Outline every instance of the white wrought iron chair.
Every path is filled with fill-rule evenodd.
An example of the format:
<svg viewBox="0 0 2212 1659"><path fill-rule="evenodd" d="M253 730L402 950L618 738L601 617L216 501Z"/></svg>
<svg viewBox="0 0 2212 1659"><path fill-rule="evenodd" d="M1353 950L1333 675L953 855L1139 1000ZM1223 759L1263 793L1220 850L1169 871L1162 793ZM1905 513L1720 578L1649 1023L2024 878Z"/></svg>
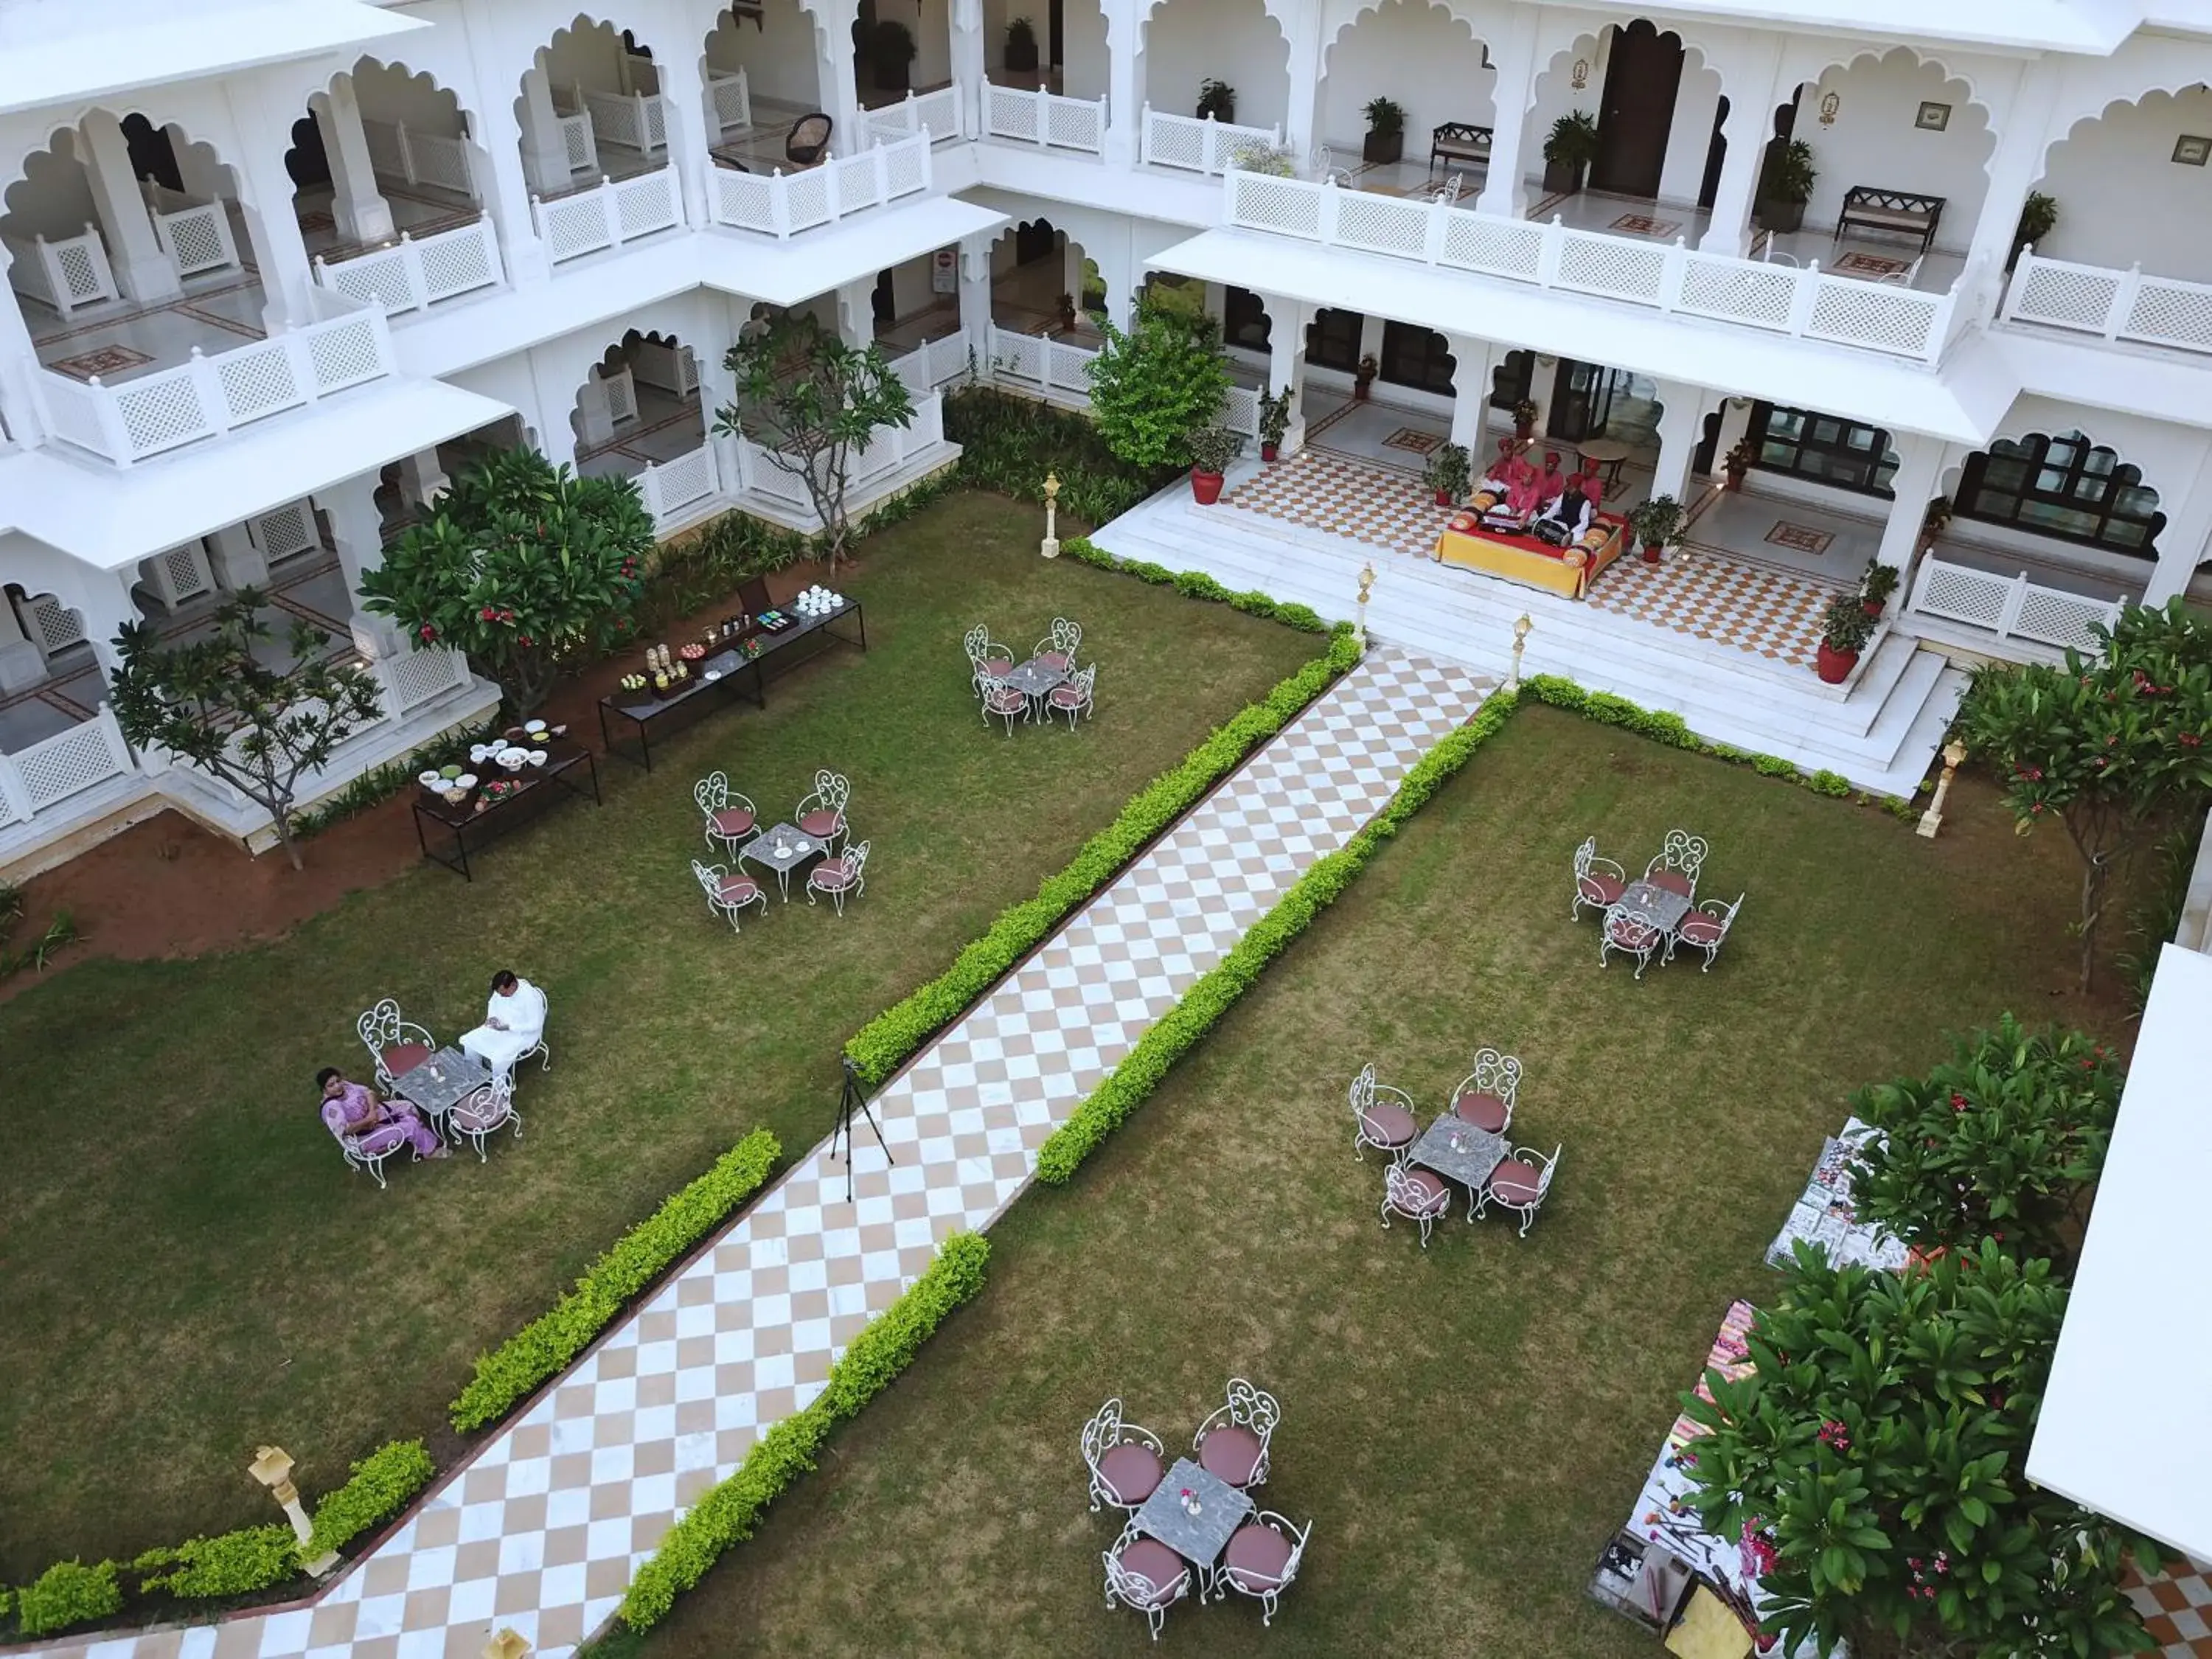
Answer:
<svg viewBox="0 0 2212 1659"><path fill-rule="evenodd" d="M1477 1051L1470 1074L1454 1090L1453 1108L1458 1115L1474 1127L1495 1135L1509 1131L1523 1067L1517 1058L1486 1047Z"/></svg>
<svg viewBox="0 0 2212 1659"><path fill-rule="evenodd" d="M1312 1522L1301 1528L1278 1512L1259 1510L1233 1534L1226 1545L1220 1565L1212 1570L1209 1586L1201 1591L1201 1603L1209 1594L1218 1601L1232 1590L1259 1599L1263 1607L1263 1627L1270 1626L1279 1594L1295 1580Z"/></svg>
<svg viewBox="0 0 2212 1659"><path fill-rule="evenodd" d="M1925 258L1924 254L1914 258L1907 266L1901 270L1884 273L1875 279L1878 283L1896 285L1909 289L1914 286Z"/></svg>
<svg viewBox="0 0 2212 1659"><path fill-rule="evenodd" d="M1517 1236L1524 1238L1534 1218L1546 1199L1564 1148L1562 1143L1547 1159L1540 1158L1534 1147L1516 1148L1511 1157L1497 1166L1477 1196L1476 1213L1479 1218L1493 1204L1519 1214L1522 1219Z"/></svg>
<svg viewBox="0 0 2212 1659"><path fill-rule="evenodd" d="M1375 1065L1369 1063L1354 1077L1348 1091L1349 1103L1355 1119L1355 1157L1364 1161L1363 1146L1372 1145L1393 1158L1417 1138L1420 1128L1411 1097L1396 1088L1376 1083Z"/></svg>
<svg viewBox="0 0 2212 1659"><path fill-rule="evenodd" d="M428 1060L437 1049L436 1039L424 1028L404 1019L396 1000L386 997L357 1018L357 1032L373 1061L374 1077L380 1091L388 1094L393 1091L394 1079Z"/></svg>
<svg viewBox="0 0 2212 1659"><path fill-rule="evenodd" d="M1733 904L1713 900L1697 906L1679 922L1675 937L1680 943L1705 950L1706 960L1701 971L1709 971L1747 896L1741 893Z"/></svg>
<svg viewBox="0 0 2212 1659"><path fill-rule="evenodd" d="M1122 1420L1122 1401L1116 1396L1107 1401L1083 1429L1082 1449L1090 1474L1091 1510L1097 1513L1103 1503L1131 1513L1139 1509L1158 1487L1166 1466L1164 1445L1153 1431Z"/></svg>
<svg viewBox="0 0 2212 1659"><path fill-rule="evenodd" d="M979 623L968 630L964 639L966 651L975 678L979 687L984 679L999 678L1012 671L1016 664L1011 649L991 641L987 626Z"/></svg>
<svg viewBox="0 0 2212 1659"><path fill-rule="evenodd" d="M872 843L865 841L848 847L843 854L823 860L810 869L805 881L809 903L814 904L817 892L831 896L836 913L842 917L843 905L849 898L860 896L865 890L864 873Z"/></svg>
<svg viewBox="0 0 2212 1659"><path fill-rule="evenodd" d="M1353 187L1353 176L1351 170L1335 167L1329 146L1317 146L1311 157L1310 166L1315 181L1347 188Z"/></svg>
<svg viewBox="0 0 2212 1659"><path fill-rule="evenodd" d="M1577 848L1574 860L1576 896L1571 908L1571 920L1578 920L1580 909L1586 904L1597 908L1602 913L1619 902L1628 883L1624 867L1615 862L1595 855L1595 837L1589 837Z"/></svg>
<svg viewBox="0 0 2212 1659"><path fill-rule="evenodd" d="M1071 732L1075 730L1079 718L1088 718L1093 710L1097 666L1095 663L1073 674L1073 678L1050 689L1044 700L1048 714L1055 710L1065 713L1069 719Z"/></svg>
<svg viewBox="0 0 2212 1659"><path fill-rule="evenodd" d="M814 792L799 802L793 817L796 826L802 834L823 843L826 850L834 848L835 843L848 835L846 811L850 792L849 781L843 775L823 769L816 774Z"/></svg>
<svg viewBox="0 0 2212 1659"><path fill-rule="evenodd" d="M1101 1553L1105 1571L1105 1601L1109 1609L1121 1604L1146 1613L1152 1638L1157 1643L1168 1609L1190 1594L1193 1570L1166 1544L1137 1532L1133 1516L1112 1547Z"/></svg>
<svg viewBox="0 0 2212 1659"><path fill-rule="evenodd" d="M1034 658L1042 665L1055 672L1072 674L1074 671L1075 657L1084 635L1079 624L1063 617L1054 617L1051 623L1048 636L1038 642L1033 652Z"/></svg>
<svg viewBox="0 0 2212 1659"><path fill-rule="evenodd" d="M411 1146L404 1127L387 1121L356 1134L333 1132L349 1169L369 1173L381 1189L388 1188L382 1167L388 1157Z"/></svg>
<svg viewBox="0 0 2212 1659"><path fill-rule="evenodd" d="M1448 174L1443 185L1431 192L1430 198L1435 204L1449 204L1457 203L1463 186L1463 173L1455 171Z"/></svg>
<svg viewBox="0 0 2212 1659"><path fill-rule="evenodd" d="M695 799L705 819L704 835L711 853L719 843L735 859L741 842L750 836L758 823L756 805L748 797L731 791L726 774L716 769L695 784Z"/></svg>
<svg viewBox="0 0 2212 1659"><path fill-rule="evenodd" d="M1697 879L1709 848L1702 837L1678 830L1668 831L1661 852L1649 862L1643 879L1694 901Z"/></svg>
<svg viewBox="0 0 2212 1659"><path fill-rule="evenodd" d="M982 698L981 708L983 720L987 727L992 717L1000 718L1004 721L1007 736L1011 738L1013 725L1030 713L1030 700L1024 693L1002 678L986 677L979 672L977 683Z"/></svg>
<svg viewBox="0 0 2212 1659"><path fill-rule="evenodd" d="M1244 1379L1233 1377L1227 1383L1225 1402L1200 1424L1193 1442L1200 1467L1231 1486L1247 1491L1264 1484L1269 1469L1268 1449L1273 1430L1279 1420L1280 1409L1274 1397Z"/></svg>
<svg viewBox="0 0 2212 1659"><path fill-rule="evenodd" d="M513 1103L514 1084L510 1073L499 1073L489 1083L457 1103L447 1117L455 1139L467 1139L477 1152L480 1163L487 1162L486 1143L489 1136L501 1127L511 1127L518 1140L522 1133L522 1121Z"/></svg>
<svg viewBox="0 0 2212 1659"><path fill-rule="evenodd" d="M1654 954L1664 952L1668 936L1650 915L1632 906L1618 905L1606 912L1601 928L1601 965L1606 965L1610 951L1617 949L1634 957L1638 962L1635 977L1638 981Z"/></svg>
<svg viewBox="0 0 2212 1659"><path fill-rule="evenodd" d="M1425 1250L1435 1223L1448 1212L1451 1203L1450 1188L1443 1177L1430 1170L1409 1164L1402 1153L1385 1171L1385 1195L1381 1208L1382 1225L1388 1231L1393 1212L1418 1223L1422 1247Z"/></svg>
<svg viewBox="0 0 2212 1659"><path fill-rule="evenodd" d="M694 859L690 866L704 893L711 913L722 915L731 924L733 933L741 933L738 912L747 904L758 903L765 913L768 902L766 891L751 878L740 873L733 874L719 865L705 865Z"/></svg>

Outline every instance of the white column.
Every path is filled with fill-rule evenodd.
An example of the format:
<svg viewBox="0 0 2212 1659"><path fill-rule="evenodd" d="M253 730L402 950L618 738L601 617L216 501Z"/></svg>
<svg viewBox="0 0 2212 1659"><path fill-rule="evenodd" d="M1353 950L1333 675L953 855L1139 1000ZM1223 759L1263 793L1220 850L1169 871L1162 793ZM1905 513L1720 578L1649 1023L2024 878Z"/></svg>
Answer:
<svg viewBox="0 0 2212 1659"><path fill-rule="evenodd" d="M19 617L12 597L0 592L0 693L10 694L27 690L47 677L47 665L41 643L33 639Z"/></svg>
<svg viewBox="0 0 2212 1659"><path fill-rule="evenodd" d="M2203 540L2185 544L2169 533L2165 538L2169 544L2160 552L2154 573L2147 584L2143 603L2160 606L2185 592L2199 566L2212 557L2212 544Z"/></svg>
<svg viewBox="0 0 2212 1659"><path fill-rule="evenodd" d="M269 580L269 567L262 550L254 544L245 524L236 523L217 529L204 538L212 571L220 587L234 592L245 586L265 587Z"/></svg>
<svg viewBox="0 0 2212 1659"><path fill-rule="evenodd" d="M3 420L8 434L25 447L39 444L45 434L31 390L33 377L39 373L35 346L19 304L9 298L0 301L0 420ZM0 283L13 263L7 248L0 247Z"/></svg>
<svg viewBox="0 0 2212 1659"><path fill-rule="evenodd" d="M377 189L352 76L338 76L326 96L311 99L310 107L325 146L333 184L332 214L341 234L355 241L370 243L391 239L396 232L392 210Z"/></svg>
<svg viewBox="0 0 2212 1659"><path fill-rule="evenodd" d="M832 149L836 155L856 155L869 147L862 125L863 113L857 85L856 52L852 43L852 25L857 14L857 0L838 0L837 3L826 5L820 15L823 25L815 30L817 87L823 110L834 118Z"/></svg>
<svg viewBox="0 0 2212 1659"><path fill-rule="evenodd" d="M2002 270L2029 190L2041 175L2049 144L2060 135L2051 131L2063 69L2057 61L2038 58L2026 64L2009 112L1992 112L1999 138L1988 167L1990 184L1969 244L1969 264L1978 259L1985 274Z"/></svg>
<svg viewBox="0 0 2212 1659"><path fill-rule="evenodd" d="M1544 442L1553 394L1556 388L1559 363L1558 357L1535 354L1532 360L1528 399L1536 405L1536 414L1531 427L1534 441L1540 447Z"/></svg>
<svg viewBox="0 0 2212 1659"><path fill-rule="evenodd" d="M1106 25L1108 55L1108 127L1105 137L1104 158L1109 164L1123 167L1134 166L1139 153L1140 98L1138 91L1142 20L1151 0L1102 0Z"/></svg>
<svg viewBox="0 0 2212 1659"><path fill-rule="evenodd" d="M2212 454L2201 459L2195 480L2178 501L2161 534L2156 567L2146 587L2145 604L2159 605L2184 592L2208 552L2208 538L2212 536Z"/></svg>
<svg viewBox="0 0 2212 1659"><path fill-rule="evenodd" d="M553 103L550 81L544 67L535 64L521 77L522 101L520 135L522 167L531 191L540 196L566 191L572 179L565 143L561 135L560 118Z"/></svg>
<svg viewBox="0 0 2212 1659"><path fill-rule="evenodd" d="M1289 423L1278 453L1285 458L1297 453L1304 446L1307 431L1303 406L1304 376L1304 340L1306 328L1312 317L1312 307L1285 297L1261 296L1270 320L1268 389L1271 394L1290 394Z"/></svg>
<svg viewBox="0 0 2212 1659"><path fill-rule="evenodd" d="M294 186L284 165L295 109L275 106L276 88L268 80L241 76L226 82L225 93L242 153L233 159L242 209L264 293L263 320L270 331L308 320L313 275L293 204Z"/></svg>
<svg viewBox="0 0 2212 1659"><path fill-rule="evenodd" d="M580 398L580 388L573 384L563 386L550 382L544 349L533 349L527 355L537 404L535 426L538 434L538 448L556 465L575 465L578 436L572 416L582 407L588 408L588 402Z"/></svg>
<svg viewBox="0 0 2212 1659"><path fill-rule="evenodd" d="M706 171L712 164L707 153L705 93L695 54L685 54L659 66L658 77L668 137L668 155L677 169L686 222L696 227L711 223L708 206Z"/></svg>
<svg viewBox="0 0 2212 1659"><path fill-rule="evenodd" d="M1450 441L1468 449L1476 477L1485 475L1490 458L1484 453L1488 404L1495 367L1504 354L1504 348L1488 340L1454 334L1448 337L1455 359L1453 382L1455 398L1451 420Z"/></svg>
<svg viewBox="0 0 2212 1659"><path fill-rule="evenodd" d="M1747 398L1729 398L1723 401L1719 409L1719 421L1717 431L1714 465L1717 471L1724 471L1725 459L1735 445L1747 435L1752 401Z"/></svg>
<svg viewBox="0 0 2212 1659"><path fill-rule="evenodd" d="M1910 568L1929 499L1933 496L1946 459L1948 446L1941 440L1926 434L1902 432L1892 434L1900 462L1892 482L1893 495L1876 556L1879 562L1905 573ZM1904 596L1897 602L1902 609Z"/></svg>
<svg viewBox="0 0 2212 1659"><path fill-rule="evenodd" d="M1302 176L1316 144L1316 111L1322 67L1321 15L1319 7L1300 6L1291 11L1294 24L1289 42L1289 91L1285 122L1285 141Z"/></svg>
<svg viewBox="0 0 2212 1659"><path fill-rule="evenodd" d="M403 461L403 479L413 499L427 510L439 495L449 489L450 481L436 449L432 447L404 458Z"/></svg>
<svg viewBox="0 0 2212 1659"><path fill-rule="evenodd" d="M724 492L734 497L744 488L738 435L716 434L718 412L736 404L736 379L726 365L726 353L735 337L732 313L738 308L727 303L712 308L711 322L698 349L696 360L702 415Z"/></svg>
<svg viewBox="0 0 2212 1659"><path fill-rule="evenodd" d="M950 9L950 78L960 88L967 131L972 137L981 133L982 85L987 71L983 13L980 0L954 0Z"/></svg>
<svg viewBox="0 0 2212 1659"><path fill-rule="evenodd" d="M142 303L174 297L182 293L180 279L160 247L116 118L100 109L87 112L77 131L83 145L80 159L85 168L112 270L125 296Z"/></svg>
<svg viewBox="0 0 2212 1659"><path fill-rule="evenodd" d="M1778 32L1760 38L1759 49L1747 52L1740 85L1726 88L1731 104L1723 128L1726 148L1708 228L1698 244L1699 251L1741 257L1749 245L1749 221L1767 143L1771 138L1784 48L1790 37Z"/></svg>
<svg viewBox="0 0 2212 1659"><path fill-rule="evenodd" d="M1686 508L1689 502L1691 471L1700 429L1704 402L1700 388L1690 384L1662 380L1656 382L1656 391L1662 405L1657 428L1659 448L1651 495L1669 495Z"/></svg>
<svg viewBox="0 0 2212 1659"><path fill-rule="evenodd" d="M863 349L873 340L872 295L875 279L872 276L842 285L835 291L840 337L849 349Z"/></svg>
<svg viewBox="0 0 2212 1659"><path fill-rule="evenodd" d="M1522 144L1537 73L1537 35L1540 14L1538 7L1522 5L1510 8L1505 26L1486 42L1496 73L1492 151L1475 207L1480 212L1518 218L1526 209L1522 188Z"/></svg>
<svg viewBox="0 0 2212 1659"><path fill-rule="evenodd" d="M490 8L465 5L459 9L460 24L475 71L474 97L465 100L470 140L468 156L473 192L493 220L508 282L520 285L547 280L550 270L531 212L529 174L523 162L524 133L515 112L518 84L511 66L525 54L500 38Z"/></svg>
<svg viewBox="0 0 2212 1659"><path fill-rule="evenodd" d="M326 520L352 605L351 628L356 645L365 654L381 658L400 653L405 647L398 624L392 617L363 612L359 597L362 573L380 568L383 560L382 518L374 499L379 477L374 471L356 476L314 493L312 501Z"/></svg>
<svg viewBox="0 0 2212 1659"><path fill-rule="evenodd" d="M1694 202L1700 192L1722 88L1700 75L1686 71L1674 110L1657 194L1662 201Z"/></svg>
<svg viewBox="0 0 2212 1659"><path fill-rule="evenodd" d="M115 641L124 624L146 620L130 590L140 567L136 562L109 572L86 568L73 607L81 616L88 642L105 673L112 677L120 666L121 656Z"/></svg>
<svg viewBox="0 0 2212 1659"><path fill-rule="evenodd" d="M959 311L962 332L976 360L981 379L989 379L991 358L990 326L992 316L991 243L988 239L975 238L963 243L960 254Z"/></svg>

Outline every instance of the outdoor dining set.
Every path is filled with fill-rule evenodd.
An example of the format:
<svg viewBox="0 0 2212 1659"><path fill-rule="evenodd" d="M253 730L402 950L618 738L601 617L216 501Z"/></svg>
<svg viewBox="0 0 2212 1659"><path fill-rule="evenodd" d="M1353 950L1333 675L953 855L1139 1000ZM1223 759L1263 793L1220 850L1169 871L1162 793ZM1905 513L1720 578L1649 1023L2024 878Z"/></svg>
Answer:
<svg viewBox="0 0 2212 1659"><path fill-rule="evenodd" d="M1672 961L1677 944L1692 945L1705 952L1705 971L1710 971L1747 896L1741 893L1734 902L1697 899L1697 884L1709 850L1703 838L1678 829L1667 832L1661 852L1650 860L1642 877L1631 880L1621 864L1597 856L1595 836L1585 839L1573 857L1576 890L1570 916L1577 920L1585 905L1598 910L1601 917L1601 964L1616 950L1636 957L1638 981L1656 954L1662 965Z"/></svg>
<svg viewBox="0 0 2212 1659"><path fill-rule="evenodd" d="M1079 719L1088 719L1093 709L1097 665L1079 666L1077 659L1084 629L1070 619L1054 617L1047 637L1038 641L1028 659L1017 662L1012 649L993 641L987 625L978 623L963 636L973 689L979 700L986 726L994 717L1003 720L1010 738L1017 720L1048 720L1053 713L1066 714L1072 733Z"/></svg>
<svg viewBox="0 0 2212 1659"><path fill-rule="evenodd" d="M1275 1398L1243 1378L1230 1379L1223 1404L1198 1425L1190 1455L1167 1462L1164 1443L1153 1431L1123 1420L1121 1400L1110 1398L1085 1425L1080 1443L1089 1474L1091 1511L1107 1507L1127 1516L1120 1535L1103 1553L1106 1606L1126 1606L1145 1613L1156 1642L1169 1608L1197 1589L1199 1602L1225 1600L1231 1590L1261 1601L1263 1626L1271 1624L1279 1596L1295 1580L1310 1532L1278 1512L1257 1509L1251 1495L1271 1474L1271 1439L1281 1415Z"/></svg>
<svg viewBox="0 0 2212 1659"><path fill-rule="evenodd" d="M1405 1091L1377 1082L1373 1064L1364 1066L1349 1085L1349 1103L1355 1120L1355 1158L1370 1145L1389 1156L1380 1218L1386 1230L1394 1213L1417 1223L1425 1250L1433 1227L1451 1208L1455 1185L1468 1192L1468 1221L1474 1223L1495 1206L1520 1216L1519 1237L1524 1237L1548 1194L1564 1147L1562 1143L1547 1158L1535 1146L1512 1146L1509 1139L1523 1067L1517 1058L1486 1047L1475 1054L1473 1071L1453 1090L1450 1104L1424 1127L1413 1100Z"/></svg>
<svg viewBox="0 0 2212 1659"><path fill-rule="evenodd" d="M826 895L841 917L845 902L863 893L871 842L852 841L847 810L851 791L848 777L824 769L816 774L814 791L798 803L789 820L763 826L752 799L731 789L727 775L717 769L695 785L695 799L702 814L708 846L727 851L732 866L691 861L691 869L705 896L710 913L723 915L738 933L738 911L757 902L765 914L769 900L764 884L738 867L748 861L776 878L783 902L791 902L790 881L794 872L806 866L803 885L810 906Z"/></svg>
<svg viewBox="0 0 2212 1659"><path fill-rule="evenodd" d="M504 1127L520 1138L523 1122L514 1106L514 1066L496 1066L459 1046L441 1044L427 1028L404 1018L396 999L384 998L358 1017L356 1030L369 1056L376 1089L386 1100L410 1106L445 1146L469 1143L485 1163L489 1137ZM392 1154L411 1145L402 1124L388 1115L373 1126L336 1135L348 1167L369 1173L380 1188L386 1184L382 1165ZM537 1059L550 1071L551 1054L543 1035L544 995L532 988L540 1023L534 1041L518 1059Z"/></svg>

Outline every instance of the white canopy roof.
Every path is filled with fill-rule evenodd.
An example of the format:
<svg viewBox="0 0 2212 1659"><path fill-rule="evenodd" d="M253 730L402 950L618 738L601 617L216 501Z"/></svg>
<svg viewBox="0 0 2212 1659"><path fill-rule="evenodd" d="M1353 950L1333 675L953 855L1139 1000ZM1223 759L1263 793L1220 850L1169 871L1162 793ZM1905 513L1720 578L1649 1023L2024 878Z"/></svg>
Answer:
<svg viewBox="0 0 2212 1659"><path fill-rule="evenodd" d="M2212 1249L2212 1207L2205 1200L2212 1158L2212 957L2170 943L2164 946L2132 1061L2027 1468L2030 1480L2203 1561L2212 1557L2212 1326L2204 1318L2195 1278Z"/></svg>

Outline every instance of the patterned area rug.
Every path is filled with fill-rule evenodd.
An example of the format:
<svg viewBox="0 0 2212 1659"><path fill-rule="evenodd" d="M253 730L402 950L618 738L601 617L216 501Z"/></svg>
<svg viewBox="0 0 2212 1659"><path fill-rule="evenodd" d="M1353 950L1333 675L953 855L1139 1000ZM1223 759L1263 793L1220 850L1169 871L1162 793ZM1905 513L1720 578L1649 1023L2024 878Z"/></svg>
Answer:
<svg viewBox="0 0 2212 1659"><path fill-rule="evenodd" d="M1811 526L1778 520L1763 538L1766 543L1815 555L1825 554L1834 540L1832 534Z"/></svg>
<svg viewBox="0 0 2212 1659"><path fill-rule="evenodd" d="M1441 447L1445 440L1433 434L1407 427L1401 427L1382 440L1382 447L1403 450L1425 457Z"/></svg>
<svg viewBox="0 0 2212 1659"><path fill-rule="evenodd" d="M326 210L312 210L298 216L299 228L303 234L310 234L336 231L337 227L334 215Z"/></svg>
<svg viewBox="0 0 2212 1659"><path fill-rule="evenodd" d="M86 382L96 376L113 375L153 362L151 356L116 343L54 361L47 366L60 373Z"/></svg>
<svg viewBox="0 0 2212 1659"><path fill-rule="evenodd" d="M1593 582L1585 603L1715 644L1729 646L1768 660L1812 669L1819 638L1820 613L1840 590L1828 585L1735 562L1718 550L1690 546L1671 553L1658 566L1628 558L1617 561Z"/></svg>
<svg viewBox="0 0 2212 1659"><path fill-rule="evenodd" d="M1641 236L1662 238L1674 235L1681 228L1681 221L1661 219L1638 214L1624 214L1611 222L1608 228Z"/></svg>
<svg viewBox="0 0 2212 1659"><path fill-rule="evenodd" d="M1862 276L1881 276L1907 270L1911 262L1906 259L1856 252L1846 252L1837 258L1831 268L1837 271Z"/></svg>
<svg viewBox="0 0 2212 1659"><path fill-rule="evenodd" d="M2212 1567L2183 1559L2153 1578L2132 1584L2125 1593L2145 1618L2146 1630L2157 1646L2158 1659L2212 1659Z"/></svg>

